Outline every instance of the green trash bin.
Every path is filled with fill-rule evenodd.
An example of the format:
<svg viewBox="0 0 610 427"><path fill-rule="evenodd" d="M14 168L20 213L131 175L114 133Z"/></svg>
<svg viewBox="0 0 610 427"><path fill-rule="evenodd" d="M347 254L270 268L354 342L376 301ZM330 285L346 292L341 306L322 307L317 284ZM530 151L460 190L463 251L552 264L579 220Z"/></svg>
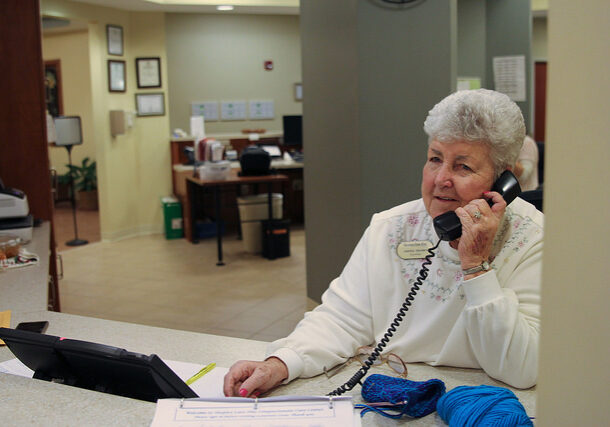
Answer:
<svg viewBox="0 0 610 427"><path fill-rule="evenodd" d="M165 239L175 239L183 237L183 223L181 203L174 197L165 197L161 198L164 218Z"/></svg>

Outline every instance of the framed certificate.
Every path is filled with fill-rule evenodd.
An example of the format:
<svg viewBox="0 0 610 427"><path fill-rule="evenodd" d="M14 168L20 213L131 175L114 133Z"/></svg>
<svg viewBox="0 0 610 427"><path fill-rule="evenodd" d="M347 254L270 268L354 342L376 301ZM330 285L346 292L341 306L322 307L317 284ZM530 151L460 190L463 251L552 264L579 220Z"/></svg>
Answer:
<svg viewBox="0 0 610 427"><path fill-rule="evenodd" d="M125 61L119 60L108 60L108 83L110 92L126 92Z"/></svg>
<svg viewBox="0 0 610 427"><path fill-rule="evenodd" d="M160 88L161 84L160 57L151 57L149 58L136 58L136 62L137 84L138 88Z"/></svg>
<svg viewBox="0 0 610 427"><path fill-rule="evenodd" d="M121 26L113 25L106 25L107 39L107 44L108 54L112 55L123 56L123 30Z"/></svg>
<svg viewBox="0 0 610 427"><path fill-rule="evenodd" d="M164 93L141 93L135 95L136 101L136 108L138 116L161 116L165 114L164 101Z"/></svg>

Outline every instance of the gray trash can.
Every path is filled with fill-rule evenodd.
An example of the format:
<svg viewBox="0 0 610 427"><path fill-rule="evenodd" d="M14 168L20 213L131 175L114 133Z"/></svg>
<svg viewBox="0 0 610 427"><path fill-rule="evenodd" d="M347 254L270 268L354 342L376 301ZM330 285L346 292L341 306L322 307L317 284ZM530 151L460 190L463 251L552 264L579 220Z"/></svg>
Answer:
<svg viewBox="0 0 610 427"><path fill-rule="evenodd" d="M242 234L242 239L245 251L249 253L262 253L262 228L261 221L269 219L268 206L268 193L241 197L237 197ZM281 219L283 215L283 195L278 193L272 193L272 214L274 219Z"/></svg>

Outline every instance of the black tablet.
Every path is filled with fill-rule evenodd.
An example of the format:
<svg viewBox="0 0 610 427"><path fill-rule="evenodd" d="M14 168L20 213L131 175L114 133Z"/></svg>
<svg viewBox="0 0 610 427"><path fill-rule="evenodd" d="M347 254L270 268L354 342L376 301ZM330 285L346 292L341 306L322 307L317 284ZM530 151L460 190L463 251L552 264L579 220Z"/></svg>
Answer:
<svg viewBox="0 0 610 427"><path fill-rule="evenodd" d="M21 362L34 371L34 378L61 383L82 388L153 402L162 398L192 398L199 396L187 385L155 354L147 355L130 352L124 349L90 342L70 339L27 331L0 327L0 337L12 352Z"/></svg>

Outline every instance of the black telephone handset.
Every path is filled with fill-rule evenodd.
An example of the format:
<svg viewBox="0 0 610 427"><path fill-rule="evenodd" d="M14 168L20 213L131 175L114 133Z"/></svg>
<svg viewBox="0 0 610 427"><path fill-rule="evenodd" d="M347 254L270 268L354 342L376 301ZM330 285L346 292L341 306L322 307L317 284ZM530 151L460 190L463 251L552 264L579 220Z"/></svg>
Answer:
<svg viewBox="0 0 610 427"><path fill-rule="evenodd" d="M441 240L452 241L460 237L462 233L462 228L460 220L454 211L449 211L434 218L433 222L435 230ZM510 171L506 170L501 175L493 184L491 191L497 192L501 194L508 205L522 192L518 181L514 174ZM489 200L487 200L490 206L494 203Z"/></svg>

